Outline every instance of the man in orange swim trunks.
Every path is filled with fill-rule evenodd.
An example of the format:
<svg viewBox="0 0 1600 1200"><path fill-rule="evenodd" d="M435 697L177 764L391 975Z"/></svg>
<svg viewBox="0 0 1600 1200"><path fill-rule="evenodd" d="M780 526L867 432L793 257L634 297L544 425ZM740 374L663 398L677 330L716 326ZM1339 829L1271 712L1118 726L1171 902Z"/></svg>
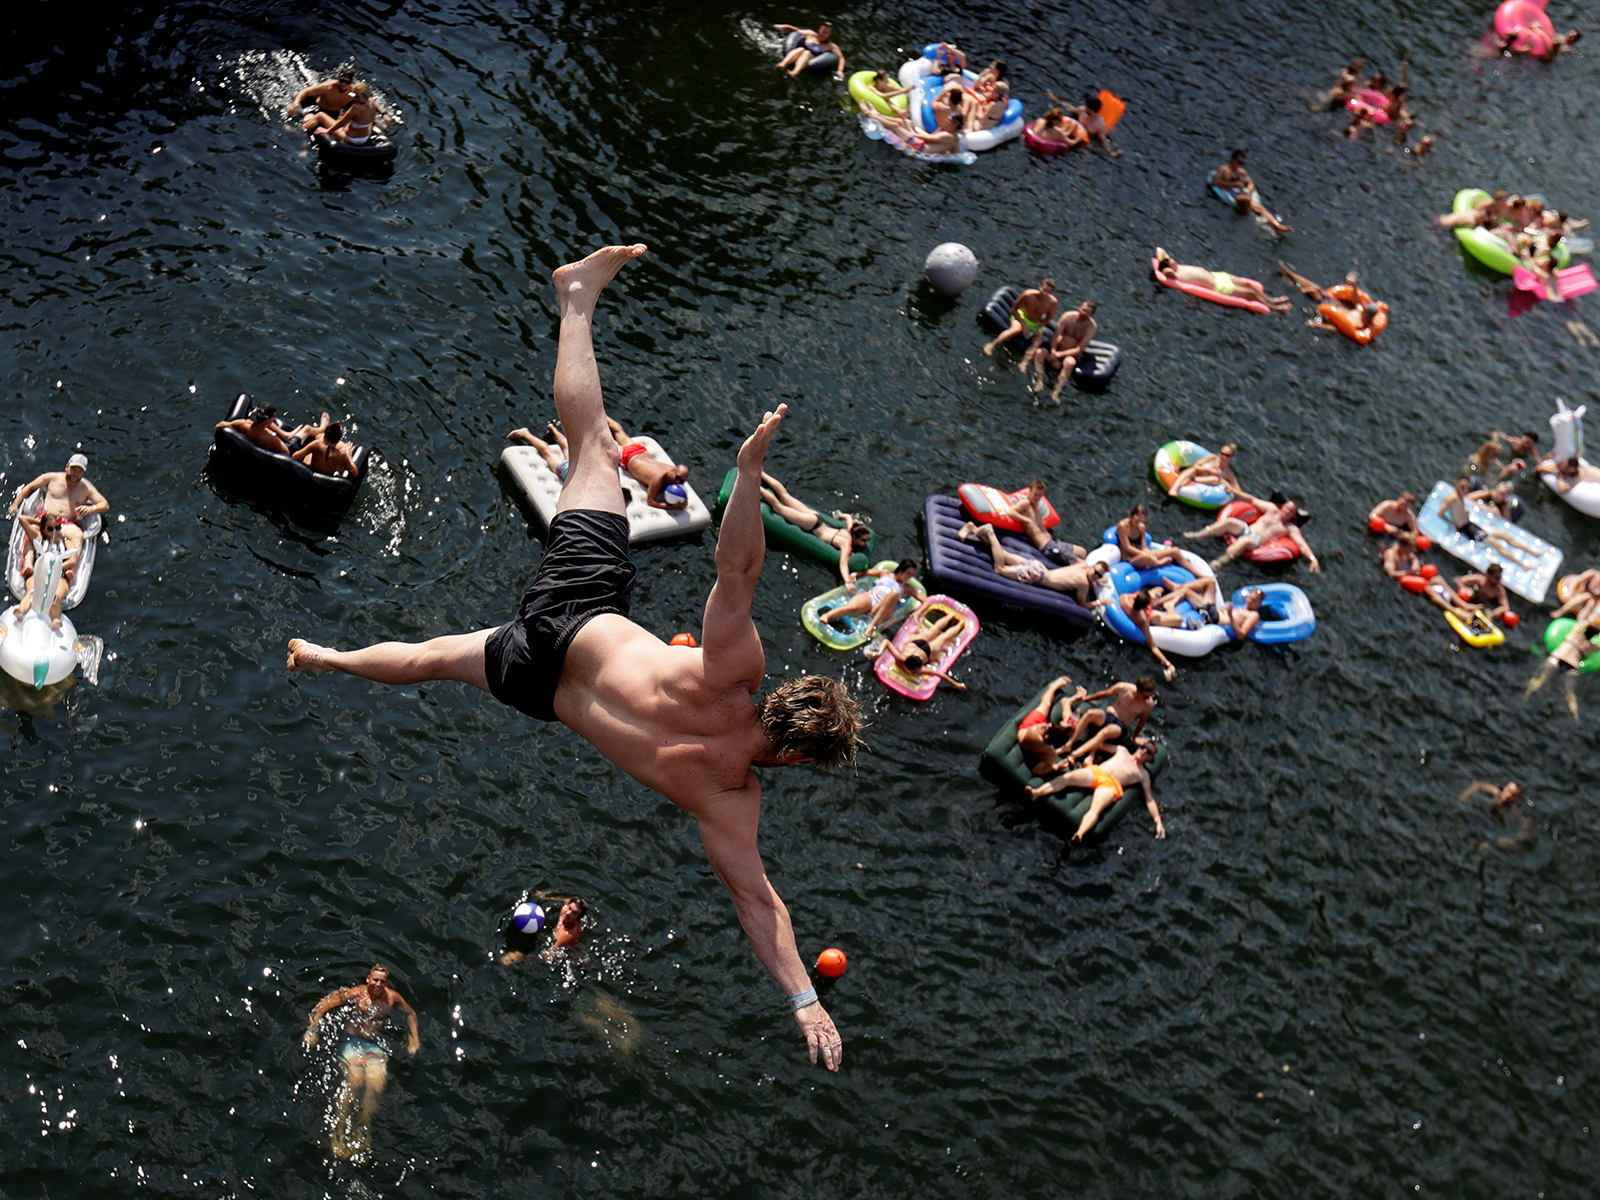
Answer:
<svg viewBox="0 0 1600 1200"><path fill-rule="evenodd" d="M1124 746L1117 746L1112 756L1104 764L1092 765L1063 773L1049 783L1026 789L1029 799L1036 800L1069 788L1092 789L1091 803L1071 841L1080 844L1106 810L1123 797L1125 788L1137 784L1144 789L1146 806L1154 821L1157 839L1165 839L1166 833L1147 768L1158 752L1154 743L1144 742L1131 752Z"/></svg>

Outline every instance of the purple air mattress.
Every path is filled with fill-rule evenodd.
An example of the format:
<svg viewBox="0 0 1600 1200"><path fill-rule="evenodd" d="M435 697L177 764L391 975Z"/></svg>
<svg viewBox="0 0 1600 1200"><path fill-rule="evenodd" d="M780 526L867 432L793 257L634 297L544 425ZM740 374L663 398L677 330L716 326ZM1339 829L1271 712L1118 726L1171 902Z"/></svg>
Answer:
<svg viewBox="0 0 1600 1200"><path fill-rule="evenodd" d="M928 496L924 509L928 567L934 586L929 589L943 591L978 608L984 608L1053 622L1060 621L1075 629L1086 629L1094 623L1093 613L1068 595L1042 586L1022 584L997 574L987 549L960 541L956 535L968 518L957 497L936 494ZM1051 566L1056 566L1019 536L997 530L1003 546L1014 553L1027 556Z"/></svg>

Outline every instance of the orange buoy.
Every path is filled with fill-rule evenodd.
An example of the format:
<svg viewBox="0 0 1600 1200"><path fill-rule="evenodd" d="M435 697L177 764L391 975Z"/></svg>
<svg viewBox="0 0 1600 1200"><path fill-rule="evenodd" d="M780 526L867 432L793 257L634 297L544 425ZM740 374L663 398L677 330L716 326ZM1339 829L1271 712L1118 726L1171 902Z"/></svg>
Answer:
<svg viewBox="0 0 1600 1200"><path fill-rule="evenodd" d="M674 646L697 647L697 642L693 635L687 632L683 632L674 635L670 640L670 644Z"/></svg>
<svg viewBox="0 0 1600 1200"><path fill-rule="evenodd" d="M823 975L830 978L836 978L842 975L847 967L847 957L840 949L830 948L819 953L815 968Z"/></svg>
<svg viewBox="0 0 1600 1200"><path fill-rule="evenodd" d="M1424 534L1418 534L1415 539L1415 545L1418 550L1425 552L1431 549L1433 545L1432 539Z"/></svg>
<svg viewBox="0 0 1600 1200"><path fill-rule="evenodd" d="M1368 523L1369 531L1373 533L1383 533L1387 527L1386 521L1379 517L1372 517Z"/></svg>
<svg viewBox="0 0 1600 1200"><path fill-rule="evenodd" d="M1438 568L1432 564L1426 564L1421 567L1420 575L1425 580L1430 580L1438 575Z"/></svg>
<svg viewBox="0 0 1600 1200"><path fill-rule="evenodd" d="M1419 575L1404 575L1399 578L1400 585L1410 592L1419 594L1426 590L1426 580Z"/></svg>
<svg viewBox="0 0 1600 1200"><path fill-rule="evenodd" d="M1505 625L1509 628L1516 628L1520 621L1520 615L1514 611L1507 610L1502 619Z"/></svg>

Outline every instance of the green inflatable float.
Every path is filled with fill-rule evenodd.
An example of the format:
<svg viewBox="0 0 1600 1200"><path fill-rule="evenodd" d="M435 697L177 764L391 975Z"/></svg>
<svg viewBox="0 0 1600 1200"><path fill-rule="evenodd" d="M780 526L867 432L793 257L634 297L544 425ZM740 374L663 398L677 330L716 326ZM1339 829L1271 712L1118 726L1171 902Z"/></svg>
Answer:
<svg viewBox="0 0 1600 1200"><path fill-rule="evenodd" d="M869 639L866 629L869 618L867 614L844 616L834 623L824 620L822 614L846 600L851 593L843 584L809 600L802 607L801 618L804 628L825 645L836 650L850 650L865 644ZM878 627L883 631L902 621L926 599L926 590L920 580L913 578L907 586L910 594L900 601L890 618ZM886 560L875 564L876 568L892 570L896 565L895 560ZM864 590L876 581L864 576L856 592Z"/></svg>
<svg viewBox="0 0 1600 1200"><path fill-rule="evenodd" d="M1464 251L1486 267L1509 276L1519 262L1506 243L1487 227L1455 228L1456 236ZM1480 189L1465 189L1457 193L1451 210L1456 213L1471 211L1480 203L1491 199L1490 194ZM1554 258L1557 266L1564 268L1570 264L1569 248L1564 241L1557 245Z"/></svg>
<svg viewBox="0 0 1600 1200"><path fill-rule="evenodd" d="M761 505L762 520L768 544L792 551L837 569L840 551L813 534L800 529L775 512L764 501ZM738 475L738 467L732 467L726 474L717 497L717 510L719 518L731 495ZM849 564L851 570L860 573L868 568L877 540L875 532L869 538L866 552L852 554ZM845 522L826 514L819 514L823 523L836 528L842 528Z"/></svg>
<svg viewBox="0 0 1600 1200"><path fill-rule="evenodd" d="M852 99L858 102L864 102L883 115L905 117L907 109L907 96L899 95L889 98L884 97L872 87L877 72L863 70L850 74L847 83L847 89Z"/></svg>
<svg viewBox="0 0 1600 1200"><path fill-rule="evenodd" d="M1569 616L1553 620L1547 628L1543 636L1544 647L1547 653L1554 653L1577 625L1577 621ZM1600 670L1600 649L1583 659L1578 673L1586 675Z"/></svg>
<svg viewBox="0 0 1600 1200"><path fill-rule="evenodd" d="M1014 792L1046 781L1032 774L1017 740L1019 724L1041 701L1047 689L1041 689L998 730L985 748L980 763L980 772L1004 789ZM1045 797L1041 817L1053 821L1069 835L1076 830L1091 803L1092 793L1086 790L1070 789ZM1105 812L1084 840L1091 844L1102 842L1132 808L1143 805L1143 790L1133 785ZM1163 744L1148 769L1152 780L1160 776L1170 755ZM1065 698L1058 697L1050 713L1051 722L1060 721ZM1094 707L1089 705L1080 707L1080 713Z"/></svg>

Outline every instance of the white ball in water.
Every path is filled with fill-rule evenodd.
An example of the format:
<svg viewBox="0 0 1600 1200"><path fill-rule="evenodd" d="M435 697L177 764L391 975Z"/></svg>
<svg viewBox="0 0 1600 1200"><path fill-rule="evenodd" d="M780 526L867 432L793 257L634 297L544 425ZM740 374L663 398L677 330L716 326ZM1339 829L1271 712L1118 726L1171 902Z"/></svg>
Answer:
<svg viewBox="0 0 1600 1200"><path fill-rule="evenodd" d="M527 934L534 934L541 930L545 922L545 913L540 905L530 902L523 902L514 909L513 916L513 923L518 930Z"/></svg>
<svg viewBox="0 0 1600 1200"><path fill-rule="evenodd" d="M927 279L938 291L950 295L957 295L968 289L975 281L979 266L978 260L973 252L962 244L951 242L938 245L929 253L925 261L925 271Z"/></svg>

